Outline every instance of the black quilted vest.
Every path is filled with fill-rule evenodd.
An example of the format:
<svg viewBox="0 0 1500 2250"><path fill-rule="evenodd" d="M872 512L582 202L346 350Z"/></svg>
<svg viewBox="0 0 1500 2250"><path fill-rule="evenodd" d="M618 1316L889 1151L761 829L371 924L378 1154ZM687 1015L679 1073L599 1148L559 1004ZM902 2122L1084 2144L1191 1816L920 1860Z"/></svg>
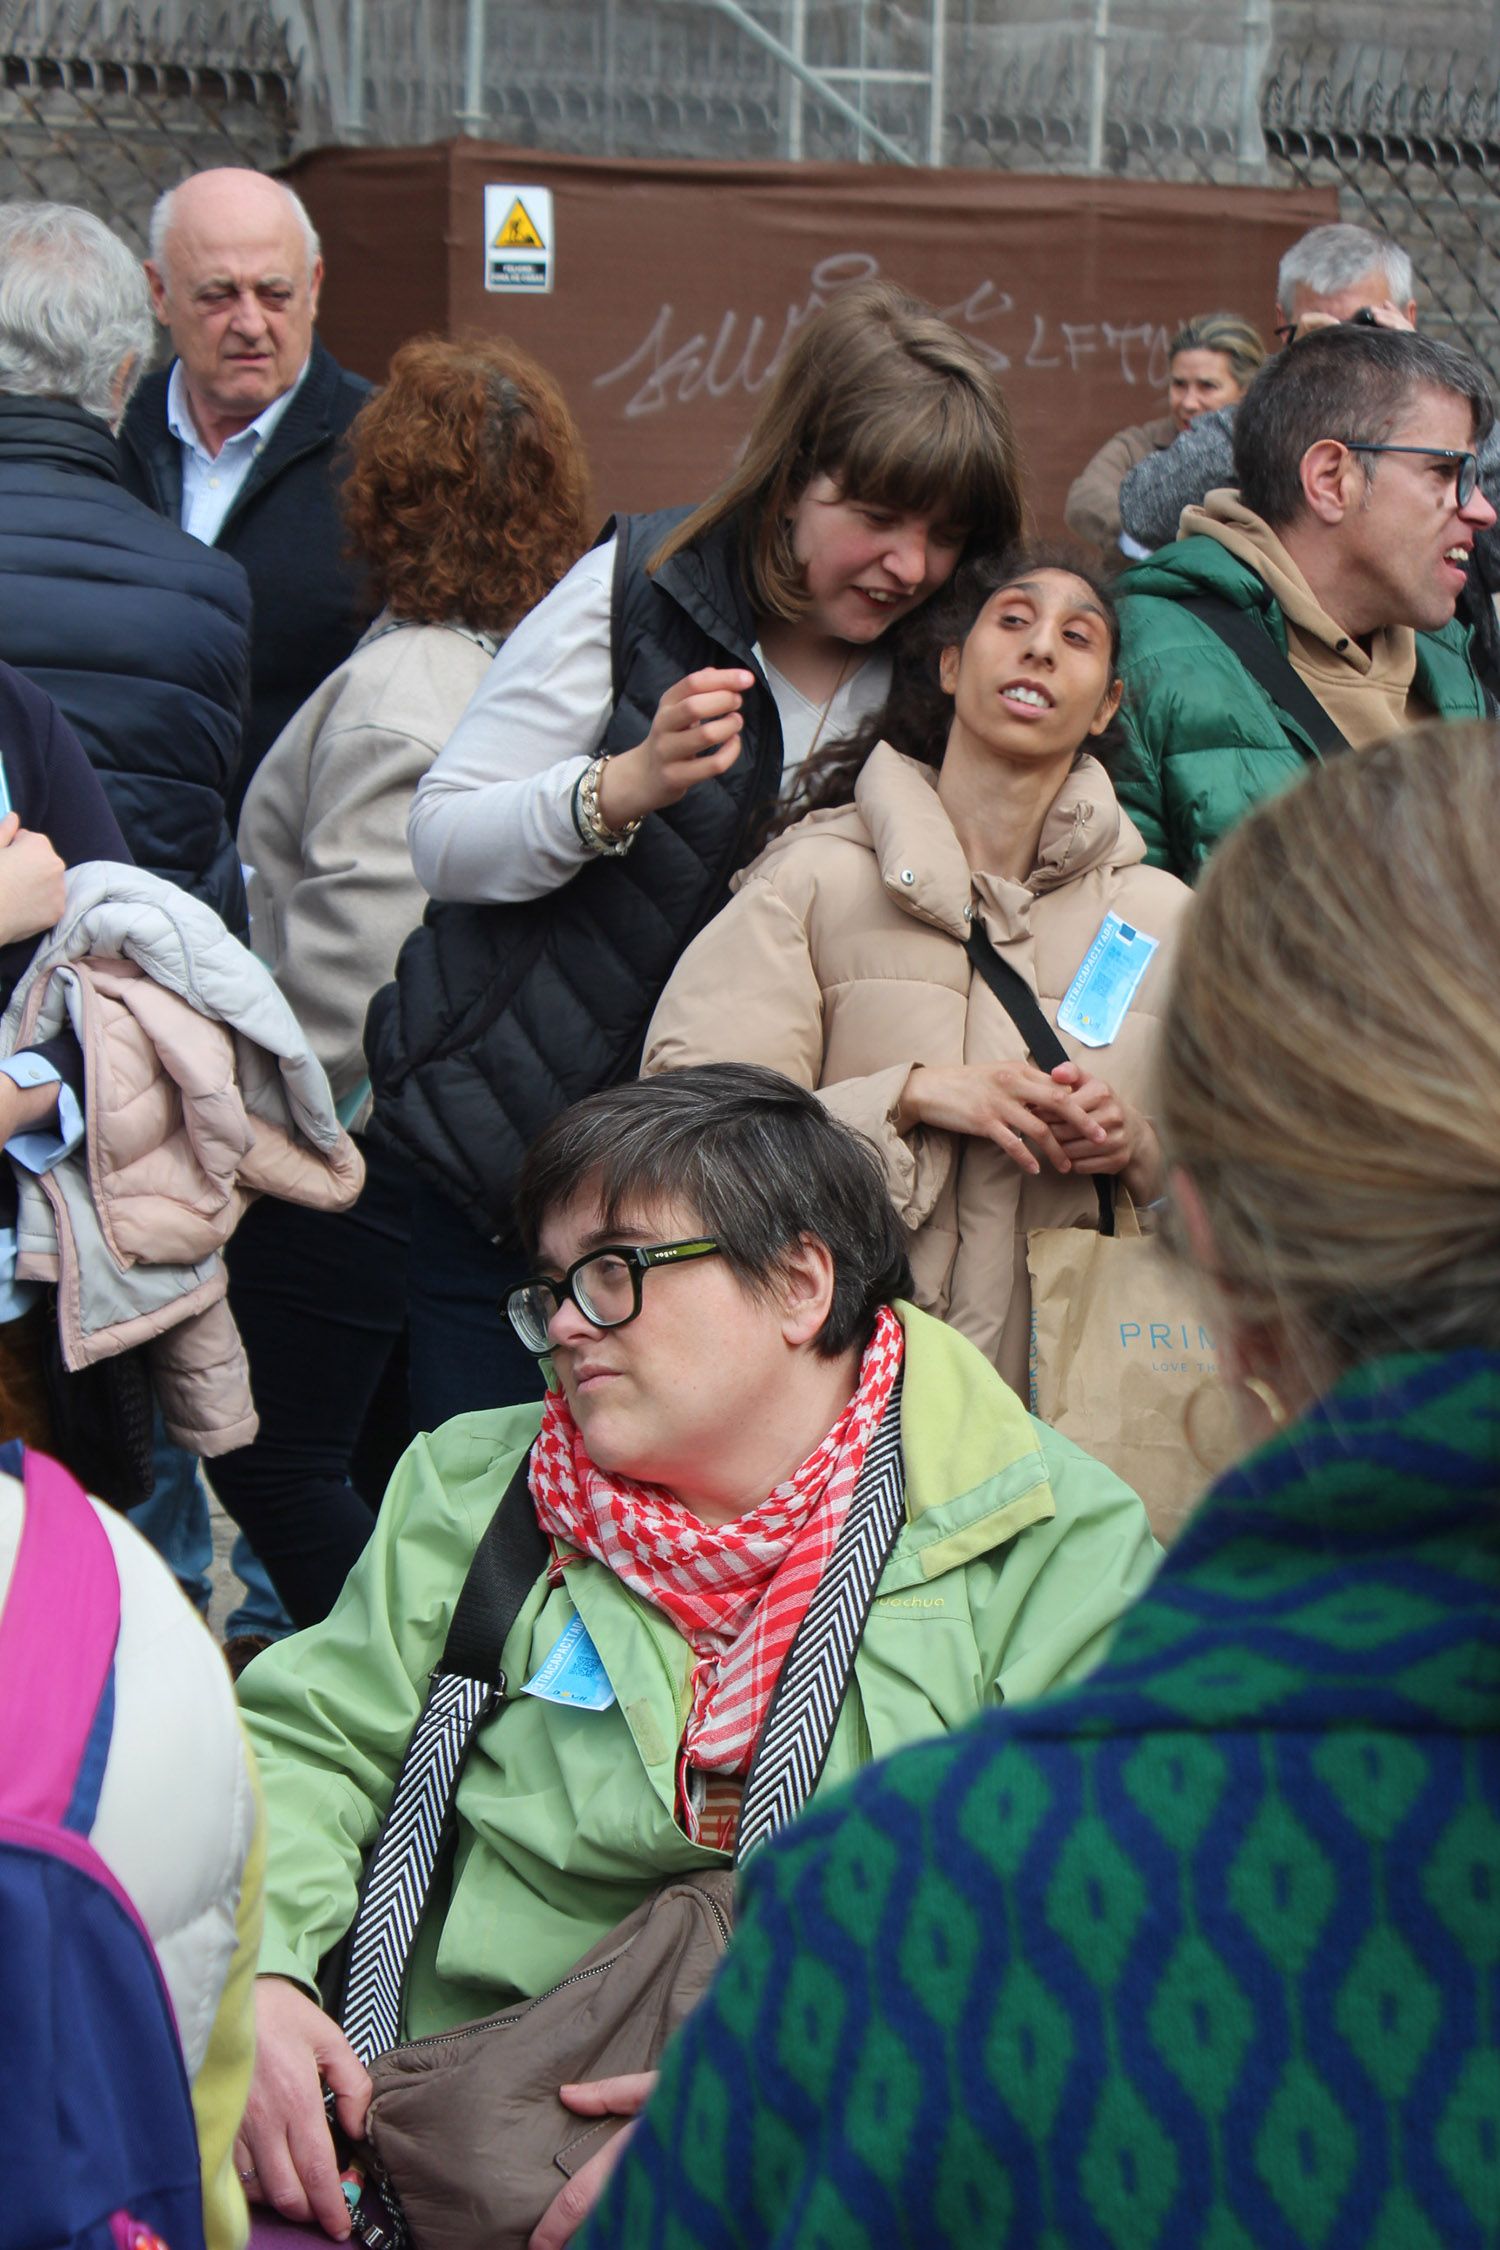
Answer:
<svg viewBox="0 0 1500 2250"><path fill-rule="evenodd" d="M751 651L754 633L733 524L719 527L648 578L644 562L684 510L617 519L605 531L618 539L612 604L615 704L602 747L620 752L644 740L662 693L688 673L707 666L744 666L758 675L744 706L744 748L727 774L698 784L676 805L649 817L625 858L591 860L563 887L539 899L501 907L434 903L402 948L394 981L374 996L366 1023L366 1049L376 1101L370 1131L457 1204L492 1241L513 1242L512 1194L522 1155L541 1128L578 1098L636 1075L651 1013L682 951L726 899L729 878L747 856L761 814L780 788L781 727L769 686Z"/></svg>

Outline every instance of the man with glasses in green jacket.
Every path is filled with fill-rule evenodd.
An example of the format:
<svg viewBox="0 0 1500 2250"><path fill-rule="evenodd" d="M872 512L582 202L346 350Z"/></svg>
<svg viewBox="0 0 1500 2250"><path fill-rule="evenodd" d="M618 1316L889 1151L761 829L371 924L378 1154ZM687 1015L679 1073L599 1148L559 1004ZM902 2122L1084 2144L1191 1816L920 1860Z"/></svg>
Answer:
<svg viewBox="0 0 1500 2250"><path fill-rule="evenodd" d="M1347 747L1361 749L1424 717L1482 717L1486 703L1455 608L1473 564L1475 541L1497 518L1478 486L1476 452L1490 432L1494 413L1481 371L1457 350L1411 332L1345 324L1316 330L1266 363L1235 412L1235 488L1211 492L1201 507L1185 509L1178 541L1134 567L1120 582L1127 755L1115 781L1154 862L1191 881L1219 839L1253 803L1293 781L1309 763Z"/></svg>

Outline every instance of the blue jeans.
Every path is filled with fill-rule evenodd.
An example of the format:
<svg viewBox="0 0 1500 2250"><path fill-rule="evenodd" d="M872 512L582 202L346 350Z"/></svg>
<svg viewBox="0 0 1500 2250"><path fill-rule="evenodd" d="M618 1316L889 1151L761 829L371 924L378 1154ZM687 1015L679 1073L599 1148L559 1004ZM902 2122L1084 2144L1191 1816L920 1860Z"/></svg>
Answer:
<svg viewBox="0 0 1500 2250"><path fill-rule="evenodd" d="M228 1248L229 1305L247 1352L260 1427L255 1441L211 1463L208 1473L223 1506L255 1543L299 1629L326 1617L370 1535L387 1480L412 1433L401 1349L405 1326L410 1176L368 1148L366 1186L350 1210L325 1213L268 1197L250 1208Z"/></svg>
<svg viewBox="0 0 1500 2250"><path fill-rule="evenodd" d="M154 1451L156 1482L150 1499L128 1512L132 1523L166 1561L192 1604L206 1615L213 1591L208 1573L213 1554L208 1499L200 1474L198 1458L166 1439L158 1415ZM246 1597L226 1622L226 1637L247 1633L278 1640L292 1625L276 1595L263 1566L245 1537L238 1537L231 1560Z"/></svg>

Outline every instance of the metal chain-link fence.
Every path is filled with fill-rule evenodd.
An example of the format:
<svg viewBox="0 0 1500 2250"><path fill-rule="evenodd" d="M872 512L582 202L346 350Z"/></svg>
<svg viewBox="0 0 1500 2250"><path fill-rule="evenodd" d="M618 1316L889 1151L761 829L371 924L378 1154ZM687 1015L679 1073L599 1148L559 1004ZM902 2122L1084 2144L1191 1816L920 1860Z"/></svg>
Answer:
<svg viewBox="0 0 1500 2250"><path fill-rule="evenodd" d="M1266 84L1261 113L1272 179L1337 187L1344 218L1381 229L1403 244L1416 267L1425 328L1467 347L1495 377L1500 376L1500 90L1478 83L1452 59L1430 59L1427 68L1341 74L1317 51L1282 59Z"/></svg>
<svg viewBox="0 0 1500 2250"><path fill-rule="evenodd" d="M296 69L284 28L266 4L190 10L143 19L133 8L74 7L68 0L0 0L0 199L58 200L83 205L107 221L124 239L144 250L150 209L159 192L198 168L228 163L270 170L289 158L296 128Z"/></svg>
<svg viewBox="0 0 1500 2250"><path fill-rule="evenodd" d="M150 16L114 0L0 0L0 193L82 202L139 244L154 195L196 167L229 161L270 169L317 140L416 141L450 135L459 123L491 139L572 153L715 158L930 156L962 166L1217 182L1253 180L1335 186L1345 216L1389 230L1415 258L1428 325L1465 343L1500 374L1500 94L1482 56L1350 45L1271 50L1268 0L1184 12L1180 0L1117 0L1108 37L1099 34L1107 13L1083 0L1068 22L1045 0L765 0L751 11L716 0L223 0L160 0Z"/></svg>

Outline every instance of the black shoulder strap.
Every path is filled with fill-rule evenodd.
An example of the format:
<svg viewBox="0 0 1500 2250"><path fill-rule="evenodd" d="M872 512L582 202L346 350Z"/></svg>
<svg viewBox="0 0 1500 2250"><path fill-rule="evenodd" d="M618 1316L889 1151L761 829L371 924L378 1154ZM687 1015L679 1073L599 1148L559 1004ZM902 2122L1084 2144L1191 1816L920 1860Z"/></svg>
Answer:
<svg viewBox="0 0 1500 2250"><path fill-rule="evenodd" d="M548 1560L548 1546L536 1519L529 1487L529 1450L518 1467L472 1559L428 1693L408 1745L384 1821L366 1863L359 1901L342 1968L341 2022L356 2054L366 2061L398 2044L405 1973L422 1913L454 1837L453 1802L462 1763L474 1733L506 1693L501 1657L505 1639Z"/></svg>
<svg viewBox="0 0 1500 2250"><path fill-rule="evenodd" d="M500 1681L503 1645L532 1587L549 1563L549 1543L538 1525L529 1487L530 1449L521 1461L476 1550L450 1624L438 1671L446 1675L459 1674L491 1686Z"/></svg>
<svg viewBox="0 0 1500 2250"><path fill-rule="evenodd" d="M855 1491L829 1561L792 1642L773 1690L742 1796L736 1840L736 1864L741 1864L801 1811L821 1776L853 1674L855 1659L882 1572L906 1519L906 1492L901 1427L902 1375L899 1370L880 1424L870 1440Z"/></svg>
<svg viewBox="0 0 1500 2250"><path fill-rule="evenodd" d="M1176 606L1199 618L1230 650L1271 699L1310 738L1320 757L1336 755L1348 749L1346 738L1262 625L1258 624L1252 614L1215 594L1203 594L1179 599Z"/></svg>
<svg viewBox="0 0 1500 2250"><path fill-rule="evenodd" d="M999 955L976 918L972 923L966 949L971 961L1016 1026L1038 1067L1048 1072L1072 1059L1048 1021L1025 978ZM1115 1233L1114 1181L1106 1175L1094 1175L1093 1182L1099 1209L1099 1232L1109 1236Z"/></svg>
<svg viewBox="0 0 1500 2250"><path fill-rule="evenodd" d="M623 697L625 665L622 643L622 622L625 612L625 584L631 565L631 542L629 521L616 514L601 534L601 541L612 534L615 541L611 590L611 618L610 629L612 696L612 708L618 706Z"/></svg>

